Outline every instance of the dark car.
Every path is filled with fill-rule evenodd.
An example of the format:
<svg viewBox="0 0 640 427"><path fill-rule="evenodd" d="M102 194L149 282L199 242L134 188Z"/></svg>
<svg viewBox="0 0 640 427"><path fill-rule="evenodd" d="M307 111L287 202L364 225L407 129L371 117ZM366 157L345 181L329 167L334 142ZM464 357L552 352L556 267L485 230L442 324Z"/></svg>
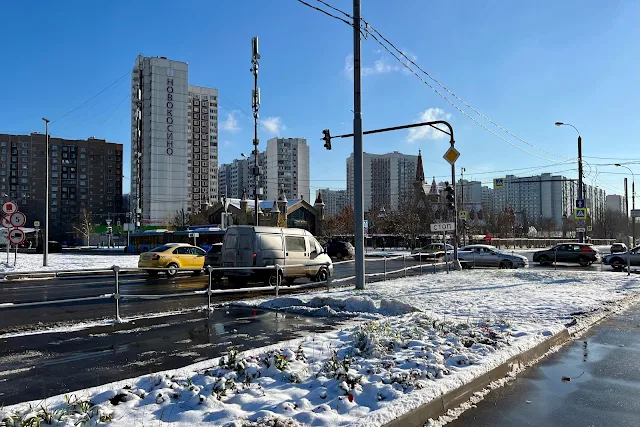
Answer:
<svg viewBox="0 0 640 427"><path fill-rule="evenodd" d="M207 253L205 258L204 265L205 269L208 266L216 267L220 267L222 265L221 260L222 249L223 243L217 243L212 245L212 246ZM213 274L217 277L221 277L221 270L214 270Z"/></svg>
<svg viewBox="0 0 640 427"><path fill-rule="evenodd" d="M329 257L334 258L338 260L346 259L350 259L354 257L355 253L355 249L352 244L348 242L338 241L333 241L325 244L325 251Z"/></svg>
<svg viewBox="0 0 640 427"><path fill-rule="evenodd" d="M412 251L412 256L415 260L430 261L445 261L445 249L447 261L453 258L453 254L454 248L452 245L443 243L434 243Z"/></svg>
<svg viewBox="0 0 640 427"><path fill-rule="evenodd" d="M584 267L601 260L601 254L593 245L584 243L563 243L542 251L535 252L533 256L533 262L537 262L541 265L550 265L555 262L570 263L577 263Z"/></svg>
<svg viewBox="0 0 640 427"><path fill-rule="evenodd" d="M623 243L613 243L610 249L611 254L612 253L622 253L627 251L627 246Z"/></svg>
<svg viewBox="0 0 640 427"><path fill-rule="evenodd" d="M61 253L62 251L62 246L59 242L55 241L49 241L48 244L48 253ZM43 253L43 245L41 241L36 248L36 253Z"/></svg>

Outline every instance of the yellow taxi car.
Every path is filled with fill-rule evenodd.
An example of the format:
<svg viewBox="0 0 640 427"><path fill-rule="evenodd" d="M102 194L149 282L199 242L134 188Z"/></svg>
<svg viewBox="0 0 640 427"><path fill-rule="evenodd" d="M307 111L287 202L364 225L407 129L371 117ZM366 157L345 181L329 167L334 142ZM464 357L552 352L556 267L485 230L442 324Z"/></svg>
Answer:
<svg viewBox="0 0 640 427"><path fill-rule="evenodd" d="M201 272L203 268L206 255L205 251L198 247L182 243L170 243L155 248L148 252L142 253L139 258L138 264L138 268L142 269L149 268L167 268L166 272L167 276L172 277L176 275L179 268L192 269L196 274ZM155 275L161 270L145 270L150 275Z"/></svg>

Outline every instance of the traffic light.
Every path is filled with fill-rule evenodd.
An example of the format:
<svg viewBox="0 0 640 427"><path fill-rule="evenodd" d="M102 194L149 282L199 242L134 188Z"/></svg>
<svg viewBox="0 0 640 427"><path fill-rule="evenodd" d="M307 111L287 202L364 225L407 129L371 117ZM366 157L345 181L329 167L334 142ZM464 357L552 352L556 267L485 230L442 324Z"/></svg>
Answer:
<svg viewBox="0 0 640 427"><path fill-rule="evenodd" d="M327 150L331 150L331 141L330 130L328 129L326 129L322 131L324 137L322 138L325 142L324 146Z"/></svg>
<svg viewBox="0 0 640 427"><path fill-rule="evenodd" d="M447 206L450 210L454 210L455 208L455 196L453 187L447 182L449 181L445 182L445 190L447 194L446 195Z"/></svg>

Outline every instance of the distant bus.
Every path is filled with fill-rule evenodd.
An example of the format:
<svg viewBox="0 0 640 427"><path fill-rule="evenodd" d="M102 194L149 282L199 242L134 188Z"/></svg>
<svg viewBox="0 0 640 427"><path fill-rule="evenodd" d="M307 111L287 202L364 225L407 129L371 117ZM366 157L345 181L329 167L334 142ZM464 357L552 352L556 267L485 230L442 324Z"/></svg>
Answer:
<svg viewBox="0 0 640 427"><path fill-rule="evenodd" d="M172 242L172 234L175 232L164 229L154 229L152 230L147 230L130 234L129 243L127 250L128 253L140 253L147 252L156 247Z"/></svg>
<svg viewBox="0 0 640 427"><path fill-rule="evenodd" d="M147 252L154 248L167 243L185 243L194 244L194 235L196 235L195 240L195 244L207 252L214 243L222 243L226 231L219 228L215 225L203 225L201 226L194 226L182 231L171 231L164 229L148 230L131 234L129 246L127 248L128 253L138 253Z"/></svg>

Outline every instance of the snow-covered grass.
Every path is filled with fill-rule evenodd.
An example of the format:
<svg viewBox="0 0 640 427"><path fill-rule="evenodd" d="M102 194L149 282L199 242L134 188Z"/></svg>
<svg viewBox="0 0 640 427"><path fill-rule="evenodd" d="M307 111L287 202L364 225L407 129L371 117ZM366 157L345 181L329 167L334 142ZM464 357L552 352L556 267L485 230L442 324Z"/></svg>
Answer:
<svg viewBox="0 0 640 427"><path fill-rule="evenodd" d="M31 254L17 253L17 262L14 267L14 254L11 254L8 266L6 262L6 254L0 253L0 273L39 271L73 270L82 269L108 269L115 264L123 268L133 268L137 267L138 255L129 255L125 254L117 255L105 255L54 253L48 255L48 267L42 267L43 254Z"/></svg>
<svg viewBox="0 0 640 427"><path fill-rule="evenodd" d="M232 349L222 358L198 363L184 368L145 376L73 393L38 402L10 406L0 411L0 418L15 419L17 425L26 418L35 416L42 419L52 413L60 417L62 426L71 426L86 419L95 425L159 425L272 426L379 426L470 381L569 326L576 328L588 325L628 297L640 295L640 281L621 274L516 270L484 270L432 275L368 284L366 291L340 290L316 292L299 296L247 302L242 304L307 314L357 317L364 320L350 322L339 330L239 353Z"/></svg>

